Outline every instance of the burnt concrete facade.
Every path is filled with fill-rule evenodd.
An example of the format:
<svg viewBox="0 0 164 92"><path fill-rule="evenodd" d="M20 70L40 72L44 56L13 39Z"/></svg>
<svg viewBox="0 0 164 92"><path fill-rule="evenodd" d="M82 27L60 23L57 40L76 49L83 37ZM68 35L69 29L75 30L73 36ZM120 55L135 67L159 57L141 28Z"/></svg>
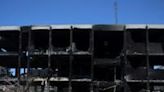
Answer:
<svg viewBox="0 0 164 92"><path fill-rule="evenodd" d="M0 26L0 82L1 84L0 89L3 92L71 92L148 92L164 92L164 48L164 25L129 24L123 25L117 25L99 24L97 25L48 25L18 26ZM16 72L11 72L12 69Z"/></svg>

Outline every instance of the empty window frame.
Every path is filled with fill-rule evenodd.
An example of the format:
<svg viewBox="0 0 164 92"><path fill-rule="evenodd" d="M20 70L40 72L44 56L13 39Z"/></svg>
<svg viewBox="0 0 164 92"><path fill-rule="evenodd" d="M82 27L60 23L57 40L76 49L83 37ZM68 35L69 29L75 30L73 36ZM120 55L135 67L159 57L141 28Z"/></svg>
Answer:
<svg viewBox="0 0 164 92"><path fill-rule="evenodd" d="M83 51L90 51L91 46L90 48L90 46L91 42L90 44L91 39L90 41L91 37L91 30L89 29L82 29L74 28L73 31L73 40L72 47L74 45L73 51L76 52L81 51L85 52Z"/></svg>
<svg viewBox="0 0 164 92"><path fill-rule="evenodd" d="M122 60L120 56L117 57L113 59L114 58L110 59L112 58L94 58L94 64L93 62L94 66L94 78L95 80L108 81L113 81L117 79L121 79L121 67L120 65Z"/></svg>
<svg viewBox="0 0 164 92"><path fill-rule="evenodd" d="M31 46L30 47L32 48L30 48L32 52L38 52L38 54L42 54L47 52L49 47L49 30L45 30L42 29L38 30L31 30Z"/></svg>
<svg viewBox="0 0 164 92"><path fill-rule="evenodd" d="M8 76L12 77L16 77L17 73L16 75L16 70L15 73L12 74L15 76L12 76L9 72L5 73L4 69L5 70L11 69L9 68L17 69L18 65L18 56L12 56L8 55L6 56L0 56L0 66L1 64L0 70L2 70L4 71L1 71L1 75L0 73L1 77Z"/></svg>
<svg viewBox="0 0 164 92"><path fill-rule="evenodd" d="M146 52L146 30L144 29L127 29L126 34L126 38L127 50L127 54L145 54Z"/></svg>
<svg viewBox="0 0 164 92"><path fill-rule="evenodd" d="M149 79L152 80L164 80L164 77L163 79L164 75L164 69L161 67L164 66L164 61L163 63L164 57L160 56L150 56L149 61L150 65L149 63L150 66L148 67L150 68L149 71Z"/></svg>
<svg viewBox="0 0 164 92"><path fill-rule="evenodd" d="M145 56L128 56L127 59L127 64L125 66L125 70L126 76L125 77L127 81L130 80L146 80L147 78L147 65L146 61L147 63L146 58Z"/></svg>
<svg viewBox="0 0 164 92"><path fill-rule="evenodd" d="M56 77L64 77L68 78L69 76L70 70L70 66L69 55L56 55L58 56L52 55L51 58L51 68L53 71L53 75L51 76Z"/></svg>
<svg viewBox="0 0 164 92"><path fill-rule="evenodd" d="M18 52L19 46L19 35L20 31L16 31L12 30L13 31L0 31L0 52L4 53L11 52Z"/></svg>
<svg viewBox="0 0 164 92"><path fill-rule="evenodd" d="M81 56L77 55L76 57L75 55L72 63L72 78L76 78L74 79L79 78L83 78L90 79L91 77L91 57L89 56Z"/></svg>
<svg viewBox="0 0 164 92"><path fill-rule="evenodd" d="M163 54L164 50L164 30L162 29L149 29L149 53L152 54Z"/></svg>
<svg viewBox="0 0 164 92"><path fill-rule="evenodd" d="M58 54L61 54L65 52L67 52L67 54L70 50L70 29L53 29L52 32L52 37L51 35L52 38L52 54L56 54L54 53L53 52L55 52Z"/></svg>
<svg viewBox="0 0 164 92"><path fill-rule="evenodd" d="M123 32L121 31L103 31L99 30L101 31L95 31L94 34L94 53L96 58L117 58L115 57L120 56L121 53L123 48Z"/></svg>

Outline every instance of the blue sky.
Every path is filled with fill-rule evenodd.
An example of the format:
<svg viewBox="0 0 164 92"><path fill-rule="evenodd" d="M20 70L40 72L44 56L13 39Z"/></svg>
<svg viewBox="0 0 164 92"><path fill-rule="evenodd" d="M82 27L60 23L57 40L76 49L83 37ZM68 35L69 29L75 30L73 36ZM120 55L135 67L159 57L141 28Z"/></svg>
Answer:
<svg viewBox="0 0 164 92"><path fill-rule="evenodd" d="M44 25L44 24L48 25L49 24L113 24L115 23L114 14L114 0L1 0L0 3L0 25L29 25L36 24L34 25L40 24ZM117 0L118 2L118 23L121 24L164 24L164 0Z"/></svg>

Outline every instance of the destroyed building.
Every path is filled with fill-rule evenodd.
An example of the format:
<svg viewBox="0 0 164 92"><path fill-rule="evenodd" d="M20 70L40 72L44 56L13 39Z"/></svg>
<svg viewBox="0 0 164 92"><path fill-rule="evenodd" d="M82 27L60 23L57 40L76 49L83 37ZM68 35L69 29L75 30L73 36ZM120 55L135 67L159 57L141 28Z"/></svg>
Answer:
<svg viewBox="0 0 164 92"><path fill-rule="evenodd" d="M102 24L98 25L48 25L16 26L0 26L0 92L164 92L164 25L148 25L144 24L140 25L139 24L113 25Z"/></svg>

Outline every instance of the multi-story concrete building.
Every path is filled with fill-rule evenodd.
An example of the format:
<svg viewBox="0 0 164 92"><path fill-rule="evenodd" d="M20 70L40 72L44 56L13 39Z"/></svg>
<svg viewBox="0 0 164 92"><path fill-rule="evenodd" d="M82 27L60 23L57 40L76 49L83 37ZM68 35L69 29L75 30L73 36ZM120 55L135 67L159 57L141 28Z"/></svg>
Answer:
<svg viewBox="0 0 164 92"><path fill-rule="evenodd" d="M145 91L154 92L164 92L164 25L148 25L144 24L140 25L135 24L133 25L128 24L126 25L106 25L53 25L31 26L0 26L0 84L0 90L7 92L12 92L10 91L19 92L64 92L147 92ZM13 72L9 71L13 69Z"/></svg>

